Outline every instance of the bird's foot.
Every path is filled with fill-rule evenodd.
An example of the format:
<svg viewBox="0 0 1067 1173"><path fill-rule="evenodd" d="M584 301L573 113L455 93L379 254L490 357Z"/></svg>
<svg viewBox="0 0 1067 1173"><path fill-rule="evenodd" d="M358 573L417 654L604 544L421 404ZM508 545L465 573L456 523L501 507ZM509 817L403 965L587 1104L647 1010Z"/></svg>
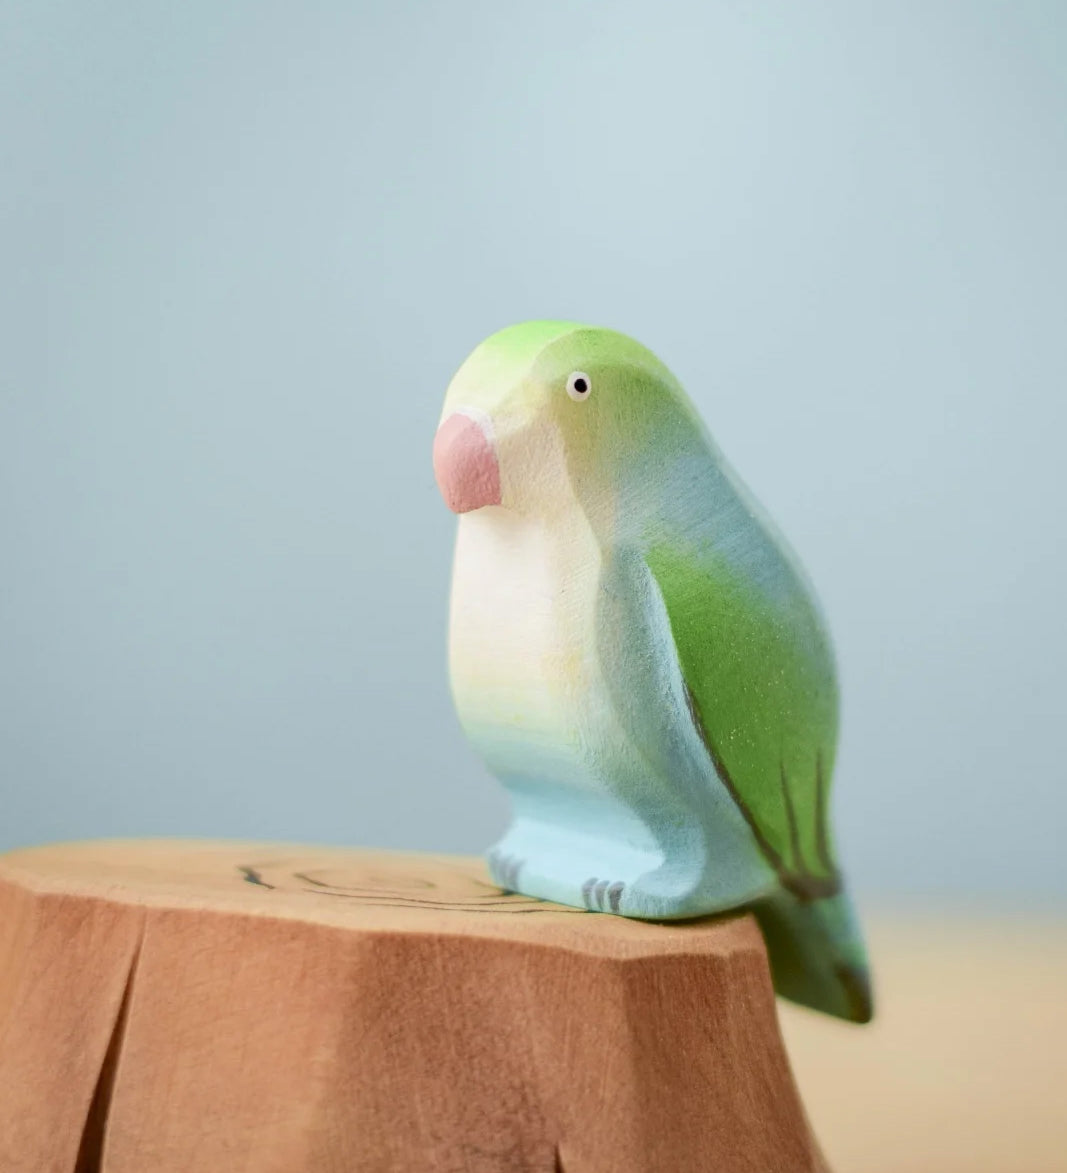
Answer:
<svg viewBox="0 0 1067 1173"><path fill-rule="evenodd" d="M525 861L521 857L503 853L495 849L488 852L487 858L490 875L494 882L506 893L513 893L519 890L519 876Z"/></svg>
<svg viewBox="0 0 1067 1173"><path fill-rule="evenodd" d="M581 889L583 901L586 908L592 911L607 911L618 913L621 901L626 885L621 881L613 881L591 877L584 882Z"/></svg>

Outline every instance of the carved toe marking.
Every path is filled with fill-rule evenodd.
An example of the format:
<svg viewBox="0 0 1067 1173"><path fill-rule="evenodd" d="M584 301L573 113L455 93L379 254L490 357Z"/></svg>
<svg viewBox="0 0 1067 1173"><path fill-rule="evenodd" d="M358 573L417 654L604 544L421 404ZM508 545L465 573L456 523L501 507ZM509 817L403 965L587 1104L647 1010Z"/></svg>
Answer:
<svg viewBox="0 0 1067 1173"><path fill-rule="evenodd" d="M514 892L518 890L519 876L524 861L519 857L506 855L494 850L488 853L488 859L491 875L504 892Z"/></svg>
<svg viewBox="0 0 1067 1173"><path fill-rule="evenodd" d="M584 882L581 889L583 903L587 909L596 910L618 912L620 907L621 899L626 886L624 882L619 881L613 882L595 877L591 877Z"/></svg>

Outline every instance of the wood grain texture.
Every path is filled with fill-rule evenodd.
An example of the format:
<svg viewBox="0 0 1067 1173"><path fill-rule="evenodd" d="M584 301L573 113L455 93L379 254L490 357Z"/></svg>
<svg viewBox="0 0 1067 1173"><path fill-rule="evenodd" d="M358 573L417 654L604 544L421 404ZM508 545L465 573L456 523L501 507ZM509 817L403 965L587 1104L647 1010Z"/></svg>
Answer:
<svg viewBox="0 0 1067 1173"><path fill-rule="evenodd" d="M762 937L748 915L661 926L568 909L500 891L475 859L193 841L66 844L0 856L0 1168L6 1173L392 1173L641 1173L824 1170L806 1121L780 1037Z"/></svg>

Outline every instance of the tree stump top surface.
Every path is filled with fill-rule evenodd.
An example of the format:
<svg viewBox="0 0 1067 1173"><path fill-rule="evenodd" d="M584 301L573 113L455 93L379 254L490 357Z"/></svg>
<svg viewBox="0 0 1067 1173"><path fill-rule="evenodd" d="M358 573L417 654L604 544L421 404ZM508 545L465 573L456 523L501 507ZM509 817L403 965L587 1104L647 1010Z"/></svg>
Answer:
<svg viewBox="0 0 1067 1173"><path fill-rule="evenodd" d="M479 857L254 842L159 839L64 843L18 850L0 856L0 878L25 891L145 907L194 910L293 920L353 931L476 937L545 945L608 958L708 955L763 954L762 938L753 916L742 913L683 922L651 923L580 910L500 890Z"/></svg>

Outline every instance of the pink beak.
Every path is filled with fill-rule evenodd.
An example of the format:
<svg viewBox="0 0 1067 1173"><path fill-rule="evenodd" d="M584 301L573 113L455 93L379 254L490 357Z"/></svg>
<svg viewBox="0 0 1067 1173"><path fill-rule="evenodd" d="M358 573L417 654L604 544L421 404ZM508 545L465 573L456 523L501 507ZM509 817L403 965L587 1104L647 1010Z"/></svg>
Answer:
<svg viewBox="0 0 1067 1173"><path fill-rule="evenodd" d="M436 433L433 449L433 463L436 480L445 502L453 512L464 513L489 505L501 504L501 494L499 466L491 441L482 428L473 418L461 413L454 413L445 419Z"/></svg>

